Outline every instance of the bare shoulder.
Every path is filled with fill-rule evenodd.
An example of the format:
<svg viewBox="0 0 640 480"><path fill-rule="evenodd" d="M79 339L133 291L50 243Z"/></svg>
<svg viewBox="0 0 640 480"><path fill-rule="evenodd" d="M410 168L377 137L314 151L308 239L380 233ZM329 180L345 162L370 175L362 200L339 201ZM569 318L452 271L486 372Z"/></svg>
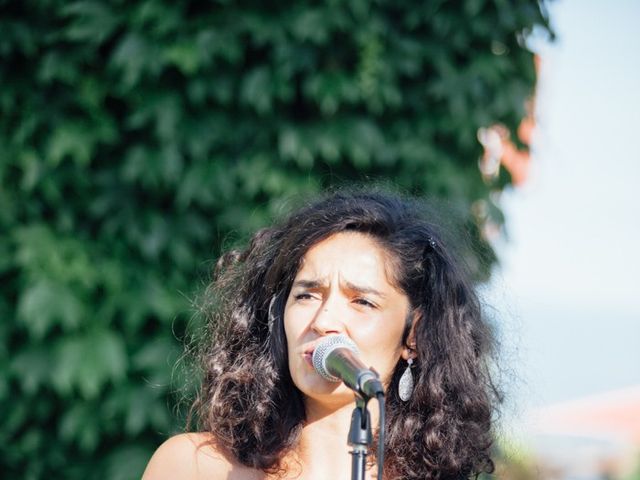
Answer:
<svg viewBox="0 0 640 480"><path fill-rule="evenodd" d="M143 475L143 480L204 480L252 478L248 469L235 465L213 446L210 435L205 433L186 433L174 436L165 441L156 451L149 462Z"/></svg>

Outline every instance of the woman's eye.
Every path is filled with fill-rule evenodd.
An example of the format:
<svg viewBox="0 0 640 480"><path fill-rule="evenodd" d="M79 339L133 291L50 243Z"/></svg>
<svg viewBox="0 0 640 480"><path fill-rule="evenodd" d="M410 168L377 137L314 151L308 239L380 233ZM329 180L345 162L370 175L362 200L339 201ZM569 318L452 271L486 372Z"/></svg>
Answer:
<svg viewBox="0 0 640 480"><path fill-rule="evenodd" d="M363 298L357 298L353 301L356 303L363 306L371 308L376 308L376 306L371 302Z"/></svg>
<svg viewBox="0 0 640 480"><path fill-rule="evenodd" d="M301 294L296 294L294 297L295 300L306 300L311 299L314 297L309 293L299 293Z"/></svg>

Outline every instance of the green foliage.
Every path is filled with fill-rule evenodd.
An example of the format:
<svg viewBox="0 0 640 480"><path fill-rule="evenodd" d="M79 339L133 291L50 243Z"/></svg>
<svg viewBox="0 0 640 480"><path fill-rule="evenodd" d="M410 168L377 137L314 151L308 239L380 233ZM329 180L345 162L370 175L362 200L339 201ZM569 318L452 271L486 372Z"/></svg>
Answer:
<svg viewBox="0 0 640 480"><path fill-rule="evenodd" d="M447 199L458 222L472 230L477 246L492 254L479 232L490 218L471 214L477 201L492 204L490 193L504 186L484 184L476 165L482 150L476 139L477 128L501 122L514 133L535 83L534 65L524 40L535 27L548 28L545 13L536 0L416 1L239 2L59 0L0 2L0 317L0 441L3 478L136 478L161 438L178 429L172 393L186 380L171 376L191 310L190 301L200 287L211 260L225 245L242 239L283 209L283 198L307 195L339 182L389 179L406 191Z"/></svg>
<svg viewBox="0 0 640 480"><path fill-rule="evenodd" d="M631 470L628 474L623 476L623 480L640 480L640 452L636 451L635 454L635 460L631 462Z"/></svg>

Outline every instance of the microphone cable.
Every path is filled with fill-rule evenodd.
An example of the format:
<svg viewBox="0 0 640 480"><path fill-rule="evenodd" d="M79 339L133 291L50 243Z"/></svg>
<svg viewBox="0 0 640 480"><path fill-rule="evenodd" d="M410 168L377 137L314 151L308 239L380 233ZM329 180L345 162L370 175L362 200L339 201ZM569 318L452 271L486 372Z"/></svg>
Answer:
<svg viewBox="0 0 640 480"><path fill-rule="evenodd" d="M379 410L379 422L378 435L377 458L377 464L378 468L377 477L378 480L383 480L384 454L385 432L385 399L384 394L380 392L376 396L378 402Z"/></svg>

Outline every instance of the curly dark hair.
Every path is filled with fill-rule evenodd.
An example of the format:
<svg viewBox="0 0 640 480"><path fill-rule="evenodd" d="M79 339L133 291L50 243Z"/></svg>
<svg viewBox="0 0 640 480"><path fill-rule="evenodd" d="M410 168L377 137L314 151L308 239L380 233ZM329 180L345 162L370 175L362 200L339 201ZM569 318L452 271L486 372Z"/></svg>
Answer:
<svg viewBox="0 0 640 480"><path fill-rule="evenodd" d="M283 319L286 300L303 256L313 245L334 234L347 231L371 235L390 254L395 285L407 295L416 323L414 327L416 362L414 369L415 389L409 401L403 402L398 398L397 385L407 363L400 359L393 372L387 394L384 476L389 479L459 479L494 470L491 456L493 415L500 395L493 381L490 367L495 350L492 330L482 314L481 305L467 271L445 242L435 225L425 219L424 208L418 201L387 193L354 191L334 193L295 212L278 225L258 231L246 249L230 251L218 260L214 281L207 290L203 309L211 329L200 358L203 375L202 385L193 407L200 429L212 433L216 447L244 465L271 473L283 472L282 458L295 446L305 420L305 410L301 392L294 386L289 372ZM402 343L408 341L408 325Z"/></svg>

